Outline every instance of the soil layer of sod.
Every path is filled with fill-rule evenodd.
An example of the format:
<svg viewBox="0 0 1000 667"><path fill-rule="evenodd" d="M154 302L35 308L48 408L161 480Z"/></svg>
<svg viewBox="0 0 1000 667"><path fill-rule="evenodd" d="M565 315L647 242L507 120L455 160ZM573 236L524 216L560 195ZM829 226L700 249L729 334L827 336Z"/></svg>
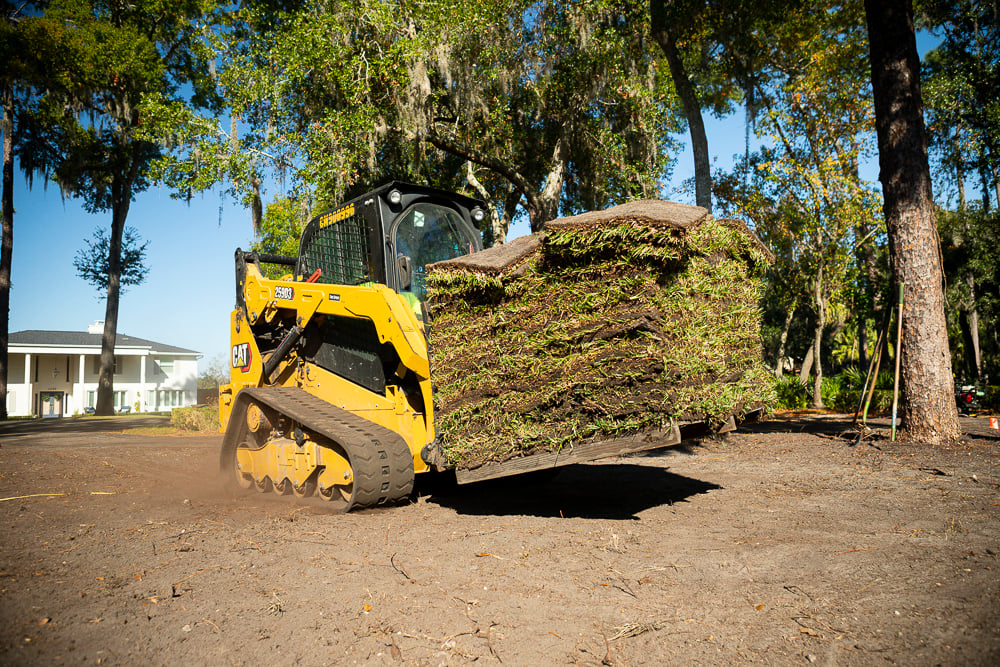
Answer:
<svg viewBox="0 0 1000 667"><path fill-rule="evenodd" d="M704 421L715 424L774 402L773 379L762 363L759 302L770 254L740 221L714 219L705 209L649 199L549 222L544 233L429 267L432 366L436 390L436 425L444 454L456 467L467 468L541 451L556 451L580 442L666 428L677 422Z"/></svg>

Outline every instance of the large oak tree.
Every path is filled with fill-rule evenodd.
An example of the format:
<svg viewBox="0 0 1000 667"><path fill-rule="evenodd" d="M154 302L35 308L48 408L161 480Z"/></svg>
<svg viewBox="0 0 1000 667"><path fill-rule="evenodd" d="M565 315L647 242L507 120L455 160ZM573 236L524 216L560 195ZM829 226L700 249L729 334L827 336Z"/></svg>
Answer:
<svg viewBox="0 0 1000 667"><path fill-rule="evenodd" d="M106 308L96 406L96 414L112 414L114 359L122 269L122 240L131 201L150 184L145 174L151 161L160 154L156 145L136 135L140 124L139 104L143 95L154 91L175 99L190 91L192 104L211 106L214 101L203 39L216 4L213 0L150 0L134 4L103 0L56 0L48 4L44 12L23 20L24 30L40 36L39 51L60 54L46 63L45 79L28 83L44 87L46 94L35 96L25 115L26 130L20 135L17 153L21 169L27 173L41 173L56 180L65 194L81 198L89 213L112 212L108 245Z"/></svg>
<svg viewBox="0 0 1000 667"><path fill-rule="evenodd" d="M248 3L239 14L242 27L220 42L220 82L235 121L204 118L181 107L151 99L146 108L158 124L155 135L182 148L173 161L163 164L162 178L183 194L224 182L260 213L260 190L269 175L289 174L316 206L329 205L392 178L428 181L442 187L468 187L498 208L492 238L502 239L514 210L523 210L535 230L562 211L595 208L654 193L665 166L672 102L652 66L648 44L635 23L645 24L645 5L639 1L578 3L555 0L486 1L442 6L432 3L338 1L293 3L292 11L269 11L265 3Z"/></svg>

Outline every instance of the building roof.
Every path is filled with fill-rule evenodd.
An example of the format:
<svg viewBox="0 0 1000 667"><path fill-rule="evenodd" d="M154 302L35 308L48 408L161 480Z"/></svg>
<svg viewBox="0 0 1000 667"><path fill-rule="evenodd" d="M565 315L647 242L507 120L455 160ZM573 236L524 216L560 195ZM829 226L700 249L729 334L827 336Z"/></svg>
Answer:
<svg viewBox="0 0 1000 667"><path fill-rule="evenodd" d="M100 350L102 343L102 334L66 331L27 330L9 334L9 346L78 347L90 347ZM122 334L116 334L116 347L131 348L145 348L154 353L164 353L188 355L201 353L195 351Z"/></svg>

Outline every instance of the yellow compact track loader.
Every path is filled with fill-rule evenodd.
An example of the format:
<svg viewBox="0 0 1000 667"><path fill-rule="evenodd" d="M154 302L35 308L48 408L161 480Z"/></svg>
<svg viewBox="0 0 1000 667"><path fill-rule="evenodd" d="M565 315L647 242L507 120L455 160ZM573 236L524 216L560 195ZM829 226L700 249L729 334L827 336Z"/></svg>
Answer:
<svg viewBox="0 0 1000 667"><path fill-rule="evenodd" d="M305 496L315 495L337 503L344 511L399 501L411 493L415 473L431 469L420 452L434 441L433 400L424 319L424 266L482 249L476 223L483 218L483 204L468 197L394 181L310 220L303 233L297 258L236 251L236 306L231 316L231 383L220 388L220 423L225 431L220 465L242 487ZM289 275L274 280L265 276L261 264L286 265Z"/></svg>
<svg viewBox="0 0 1000 667"><path fill-rule="evenodd" d="M432 188L392 182L312 219L304 229L297 258L236 251L236 306L231 315L231 383L220 387L220 424L225 432L221 454L222 471L242 488L324 498L345 511L400 501L411 493L416 473L449 470L435 426L433 392L426 334L425 267L482 250L477 224L484 218L483 202ZM545 451L454 471L457 483L462 484L674 445L704 429L704 423L673 423L661 431L590 440L556 451ZM264 264L288 267L286 276L272 280L261 269Z"/></svg>

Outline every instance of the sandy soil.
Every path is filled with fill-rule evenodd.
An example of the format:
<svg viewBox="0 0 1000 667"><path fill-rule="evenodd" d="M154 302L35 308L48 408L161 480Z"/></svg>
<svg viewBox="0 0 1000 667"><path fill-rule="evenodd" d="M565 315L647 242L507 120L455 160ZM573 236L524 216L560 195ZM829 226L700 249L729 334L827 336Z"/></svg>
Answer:
<svg viewBox="0 0 1000 667"><path fill-rule="evenodd" d="M514 480L458 488L424 483L412 504L348 515L330 514L322 503L254 494L232 497L221 490L215 472L220 436L166 437L121 432L156 420L132 419L0 423L0 664L466 664L714 664L756 662L770 664L997 664L1000 660L1000 438L980 420L964 423L977 437L948 449L934 449L879 439L855 445L840 436L848 422L830 416L788 416L733 435L665 453L568 467L552 480Z"/></svg>

